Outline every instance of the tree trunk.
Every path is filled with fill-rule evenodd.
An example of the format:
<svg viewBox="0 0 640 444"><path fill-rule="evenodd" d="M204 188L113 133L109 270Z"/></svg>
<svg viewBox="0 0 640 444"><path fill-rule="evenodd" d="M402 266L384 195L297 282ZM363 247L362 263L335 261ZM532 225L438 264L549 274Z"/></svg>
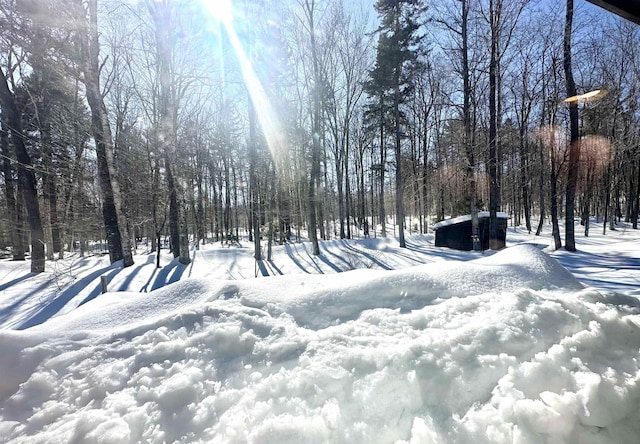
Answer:
<svg viewBox="0 0 640 444"><path fill-rule="evenodd" d="M59 246L60 242L58 237L56 246L54 246L54 230L57 231L57 204L55 178L56 174L53 165L53 153L51 148L50 135L50 128L46 121L45 113L41 108L38 114L39 120L39 127L41 135L42 153L42 164L44 170L42 174L42 186L44 202L45 234L46 244L46 258L51 261L54 260L54 253ZM48 217L49 223L45 223Z"/></svg>
<svg viewBox="0 0 640 444"><path fill-rule="evenodd" d="M344 162L345 172L344 176L345 178L345 208L346 230L346 238L351 239L352 237L350 220L352 215L352 203L351 186L348 171L348 164L349 166L348 157L348 141L347 143L347 150L345 154L347 160L348 161Z"/></svg>
<svg viewBox="0 0 640 444"><path fill-rule="evenodd" d="M395 181L396 195L396 209L398 229L399 245L402 248L406 248L404 229L404 206L401 147L400 106L400 79L402 66L395 66L394 91L394 121L395 143L396 173ZM400 7L398 3L395 15L395 35L400 34L400 25L399 21L400 11Z"/></svg>
<svg viewBox="0 0 640 444"><path fill-rule="evenodd" d="M179 255L179 263L184 265L188 265L191 261L189 247L188 222L187 203L183 198L182 207L182 211L180 212L179 229L180 242Z"/></svg>
<svg viewBox="0 0 640 444"><path fill-rule="evenodd" d="M123 258L124 267L130 266L134 263L125 219L121 209L122 202L120 189L115 176L113 153L113 139L108 119L108 115L100 89L99 45L98 40L97 17L97 0L89 0L88 4L89 14L89 21L88 25L84 16L81 20L82 26L89 28L82 30L81 50L83 54L83 70L87 101L91 110L92 124L96 149L99 182L103 197L103 206L102 210L111 264ZM82 2L78 0L77 7L84 15L84 9Z"/></svg>
<svg viewBox="0 0 640 444"><path fill-rule="evenodd" d="M163 1L153 3L149 2L148 7L154 20L155 28L157 68L159 80L158 105L159 127L158 141L164 156L169 196L169 223L170 245L174 258L179 257L181 262L185 259L181 255L181 230L181 214L183 210L180 206L180 198L181 190L176 176L178 159L176 152L175 104L173 100L172 55L171 6L169 2Z"/></svg>
<svg viewBox="0 0 640 444"><path fill-rule="evenodd" d="M399 107L399 87L397 84L396 87L394 101L395 138L396 175L395 181L396 193L396 209L398 229L399 245L402 248L406 248L404 229L404 215L403 188L402 169L401 146L400 118Z"/></svg>
<svg viewBox="0 0 640 444"><path fill-rule="evenodd" d="M638 229L638 220L640 216L640 154L636 153L635 168L632 168L632 174L634 174L636 178L636 183L635 193L633 193L631 198L632 202L631 221L633 229Z"/></svg>
<svg viewBox="0 0 640 444"><path fill-rule="evenodd" d="M357 187L358 199L358 222L359 226L362 226L364 237L368 237L368 228L366 208L365 172L364 171L364 152L365 148L362 141L359 139L358 154L357 171L358 183Z"/></svg>
<svg viewBox="0 0 640 444"><path fill-rule="evenodd" d="M74 251L74 233L78 228L73 229L73 224L69 223L70 215L72 219L72 206L76 193L80 186L81 182L83 163L83 156L85 149L85 141L84 132L81 127L81 122L77 121L73 123L73 142L74 154L73 165L70 176L67 180L67 186L63 194L63 209L61 225L61 239L67 237L68 247L68 251ZM79 115L80 102L79 93L79 79L76 78L74 92L74 115Z"/></svg>
<svg viewBox="0 0 640 444"><path fill-rule="evenodd" d="M580 158L578 102L574 101L569 104L570 130L570 139L568 169L565 203L565 249L568 251L576 251L575 240L574 214L575 206L575 197ZM564 33L564 45L563 43L564 55L563 64L565 76L566 88L567 97L574 97L577 93L572 71L571 52L571 41L573 14L573 0L567 0L566 7L566 19Z"/></svg>
<svg viewBox="0 0 640 444"><path fill-rule="evenodd" d="M497 16L496 7L493 0L489 0L490 16L491 42L489 70L489 183L490 189L489 198L489 247L493 250L497 250L503 247L502 243L498 241L498 223L497 214L499 203L500 185L498 177L497 150L497 105L498 49L498 41Z"/></svg>
<svg viewBox="0 0 640 444"><path fill-rule="evenodd" d="M0 104L2 108L2 112L10 129L11 139L18 163L18 191L22 196L27 212L31 235L31 273L42 273L45 269L45 254L44 235L37 193L37 182L32 167L31 159L25 146L21 115L12 92L10 91L5 73L0 68Z"/></svg>
<svg viewBox="0 0 640 444"><path fill-rule="evenodd" d="M314 2L305 1L305 7L307 15L311 46L311 53L313 64L312 118L312 142L311 165L308 190L308 234L312 244L313 255L320 255L317 233L317 203L316 188L317 182L320 178L321 130L321 76L316 44L314 21Z"/></svg>
<svg viewBox="0 0 640 444"><path fill-rule="evenodd" d="M8 133L6 129L9 125L5 122L6 116L3 116L0 126L0 155L2 155L2 169L4 177L5 189L5 198L7 206L7 214L10 226L10 234L12 254L12 260L17 261L25 261L25 250L20 233L20 221L18 217L16 194L16 185L13 170L11 163L12 158L9 147Z"/></svg>
<svg viewBox="0 0 640 444"><path fill-rule="evenodd" d="M384 113L383 100L381 95L380 104L380 157L379 174L380 179L379 206L379 216L381 227L381 236L386 238L386 217L384 193L385 172L386 162L386 150L384 136L385 135L384 128ZM375 232L375 225L374 230Z"/></svg>
<svg viewBox="0 0 640 444"><path fill-rule="evenodd" d="M519 148L521 164L520 179L520 185L522 197L522 204L524 211L526 229L530 234L532 230L531 219L531 209L529 183L528 185L529 177L529 157L527 153L524 131L524 129L521 129L519 144Z"/></svg>
<svg viewBox="0 0 640 444"><path fill-rule="evenodd" d="M422 203L421 220L424 220L421 227L420 234L426 234L427 232L429 223L428 220L428 216L430 208L429 201L429 173L428 150L428 126L429 112L428 110L424 117L424 122L422 146L423 161L422 164L422 175L421 179ZM437 132L438 128L436 127L435 131Z"/></svg>
<svg viewBox="0 0 640 444"><path fill-rule="evenodd" d="M62 243L58 213L57 182L57 174L54 165L54 154L52 144L52 130L50 118L51 110L47 103L49 101L46 96L48 93L47 88L51 84L44 79L46 70L38 56L38 60L35 64L34 75L38 78L37 83L39 90L34 101L34 105L36 109L37 123L40 134L40 139L42 147L42 165L44 170L42 174L42 187L45 204L45 213L49 223L44 225L46 226L45 236L48 240L47 245L47 260L54 260L54 253L57 251L62 259Z"/></svg>
<svg viewBox="0 0 640 444"><path fill-rule="evenodd" d="M557 187L557 174L555 169L555 165L552 165L552 168L550 180L551 202L552 233L554 242L554 247L556 250L562 247L561 239L560 235L558 219Z"/></svg>
<svg viewBox="0 0 640 444"><path fill-rule="evenodd" d="M262 260L260 233L259 202L258 180L256 168L257 158L256 118L253 104L249 98L249 174L250 218L250 235L253 240L254 246L254 260Z"/></svg>
<svg viewBox="0 0 640 444"><path fill-rule="evenodd" d="M337 154L335 159L336 177L337 190L338 206L338 216L340 221L339 226L339 235L340 239L345 239L346 235L345 226L345 206L344 201L345 197L344 192L344 175L343 164L344 162L341 155ZM340 148L336 148L336 150L340 150Z"/></svg>
<svg viewBox="0 0 640 444"><path fill-rule="evenodd" d="M472 139L471 102L470 104L471 94L470 76L468 54L468 24L469 0L462 0L462 20L461 27L462 49L463 102L464 145L467 158L466 178L467 184L467 193L469 197L472 220L472 242L474 251L481 251L479 223L477 205L477 195L475 173L475 157Z"/></svg>

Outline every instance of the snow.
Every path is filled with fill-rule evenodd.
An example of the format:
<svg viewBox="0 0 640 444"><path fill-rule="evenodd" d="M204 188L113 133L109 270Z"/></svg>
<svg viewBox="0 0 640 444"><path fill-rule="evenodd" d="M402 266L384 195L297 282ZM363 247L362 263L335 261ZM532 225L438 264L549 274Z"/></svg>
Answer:
<svg viewBox="0 0 640 444"><path fill-rule="evenodd" d="M640 430L640 233L629 229L578 239L579 253L549 252L549 235L537 237L510 227L507 249L496 253L461 252L433 247L433 235L408 236L408 249L398 249L392 239L323 242L321 258L312 257L307 243L275 247L273 261L257 268L249 248L202 247L187 268L163 256L163 269L154 270L152 256L139 255L135 266L125 269L106 264L104 257L68 258L44 275L28 275L28 264L0 263L0 442L33 443L67 442L376 443L636 443ZM112 292L98 294L99 275L107 274Z"/></svg>
<svg viewBox="0 0 640 444"><path fill-rule="evenodd" d="M441 221L437 223L432 226L432 230L436 230L442 227L469 221L473 220L471 215L464 215L458 217L446 219ZM511 217L505 212L497 212L496 217L500 219L508 219ZM486 211L478 212L478 218L490 218L490 213Z"/></svg>

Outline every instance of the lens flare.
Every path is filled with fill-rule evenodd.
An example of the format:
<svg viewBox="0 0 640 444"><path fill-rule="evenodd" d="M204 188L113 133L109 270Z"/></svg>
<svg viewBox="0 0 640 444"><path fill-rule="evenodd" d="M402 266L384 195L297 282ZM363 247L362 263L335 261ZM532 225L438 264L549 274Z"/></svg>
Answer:
<svg viewBox="0 0 640 444"><path fill-rule="evenodd" d="M542 126L536 130L536 136L539 141L548 151L549 155L553 157L554 161L561 162L567 154L568 142L568 138L565 130L558 126Z"/></svg>
<svg viewBox="0 0 640 444"><path fill-rule="evenodd" d="M581 155L581 161L587 166L598 171L604 170L609 164L614 154L614 147L607 138L597 135L589 135L581 137L580 141Z"/></svg>
<svg viewBox="0 0 640 444"><path fill-rule="evenodd" d="M284 135L276 112L267 96L263 85L254 70L251 58L251 43L248 44L249 52L245 49L233 25L234 11L230 0L203 0L203 4L212 17L222 25L227 34L232 48L235 53L240 66L241 72L258 120L272 157L277 164L277 153L282 152L284 145Z"/></svg>
<svg viewBox="0 0 640 444"><path fill-rule="evenodd" d="M605 89L597 89L583 94L577 95L564 99L563 101L570 104L575 103L584 103L596 101L602 98L607 95L608 91Z"/></svg>
<svg viewBox="0 0 640 444"><path fill-rule="evenodd" d="M206 8L212 17L218 22L226 25L231 23L233 19L233 8L230 0L210 0L208 1L203 1L203 4Z"/></svg>

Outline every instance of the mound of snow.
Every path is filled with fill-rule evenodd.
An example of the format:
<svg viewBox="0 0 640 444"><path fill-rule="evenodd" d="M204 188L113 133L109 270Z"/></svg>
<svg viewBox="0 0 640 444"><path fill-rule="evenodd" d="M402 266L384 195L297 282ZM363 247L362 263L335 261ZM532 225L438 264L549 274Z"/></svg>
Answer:
<svg viewBox="0 0 640 444"><path fill-rule="evenodd" d="M466 262L452 261L438 262L396 271L358 270L338 274L329 278L321 275L295 276L282 276L252 281L229 281L198 279L184 280L147 294L118 292L106 295L80 307L70 314L53 319L34 329L55 330L112 330L118 327L129 327L137 322L146 324L166 314L185 309L191 305L221 299L238 298L243 305L264 310L275 316L285 313L294 317L298 325L316 329L357 318L365 309L386 308L408 311L421 308L444 299L474 295L490 292L508 293L518 289L559 289L578 290L584 287L555 260L534 246L522 244L483 258Z"/></svg>
<svg viewBox="0 0 640 444"><path fill-rule="evenodd" d="M469 263L439 263L395 272L363 271L323 277L274 278L243 282L185 281L143 296L124 295L128 301L85 304L82 312L54 318L40 328L17 332L0 332L0 375L0 435L13 442L148 442L411 443L434 442L481 443L545 442L634 443L638 435L640 388L640 323L634 309L603 304L593 290L584 290L563 268L534 247L524 245ZM51 336L58 329L67 329L67 333Z"/></svg>
<svg viewBox="0 0 640 444"><path fill-rule="evenodd" d="M148 293L121 292L107 293L87 303L64 315L53 318L42 324L34 326L29 330L38 331L54 331L58 332L72 330L95 331L114 330L120 328L127 328L139 323L143 326L149 324L157 324L158 319L162 319L168 315L185 310L202 300L231 297L237 293L237 287L230 281L198 279L186 279Z"/></svg>
<svg viewBox="0 0 640 444"><path fill-rule="evenodd" d="M316 329L357 318L365 310L376 308L398 309L403 312L418 309L452 297L462 298L485 293L510 293L518 289L557 289L578 290L584 288L574 277L555 260L532 245L520 245L502 251L494 255L468 262L453 261L433 263L397 271L361 270L343 273L330 280L319 278L311 280L317 284L305 290L304 284L310 282L309 277L297 287L284 286L292 290L278 292L271 281L265 284L268 288L254 287L240 293L243 305L267 310L273 315L284 313L293 316L298 325ZM324 283L319 290L317 282ZM276 286L281 286L282 281L278 281Z"/></svg>

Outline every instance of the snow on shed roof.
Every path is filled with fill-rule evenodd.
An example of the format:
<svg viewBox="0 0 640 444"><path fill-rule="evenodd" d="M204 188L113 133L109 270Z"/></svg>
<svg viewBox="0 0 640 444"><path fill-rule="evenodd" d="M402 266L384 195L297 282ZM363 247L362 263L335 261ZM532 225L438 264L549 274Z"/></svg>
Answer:
<svg viewBox="0 0 640 444"><path fill-rule="evenodd" d="M442 227L469 221L472 219L471 215L465 215L457 217L444 220L437 223L432 226L432 230L436 230ZM508 219L511 217L505 212L497 212L497 218ZM490 214L488 211L478 212L478 218L489 218Z"/></svg>

